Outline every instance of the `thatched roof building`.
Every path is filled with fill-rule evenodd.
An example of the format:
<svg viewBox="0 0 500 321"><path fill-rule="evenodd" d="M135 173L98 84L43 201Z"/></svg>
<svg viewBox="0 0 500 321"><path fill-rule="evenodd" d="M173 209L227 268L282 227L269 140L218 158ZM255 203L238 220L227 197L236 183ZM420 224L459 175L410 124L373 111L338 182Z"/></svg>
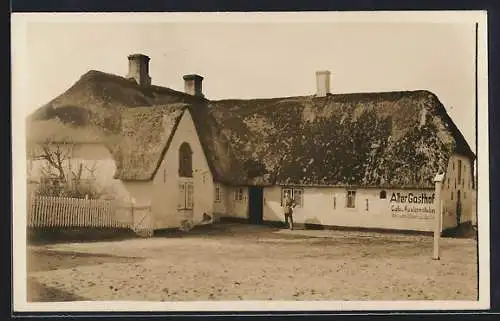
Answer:
<svg viewBox="0 0 500 321"><path fill-rule="evenodd" d="M115 177L124 180L152 180L182 115L187 112L191 113L214 178L218 181L233 185L286 185L407 187L424 188L433 187L432 179L436 173L445 171L450 156L455 152L474 158L474 154L436 96L429 91L413 91L374 93L334 94L268 99L210 101L202 96L193 95L158 86L142 85L123 77L91 70L84 75L68 90L32 114L28 120L28 142L35 143L49 140L54 142L72 136L77 143L94 142L108 143L118 168Z"/></svg>

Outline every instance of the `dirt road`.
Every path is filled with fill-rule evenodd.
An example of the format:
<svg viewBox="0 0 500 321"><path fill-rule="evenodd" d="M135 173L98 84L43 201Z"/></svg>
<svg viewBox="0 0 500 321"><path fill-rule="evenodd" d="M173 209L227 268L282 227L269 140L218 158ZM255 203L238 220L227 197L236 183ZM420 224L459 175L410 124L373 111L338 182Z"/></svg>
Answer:
<svg viewBox="0 0 500 321"><path fill-rule="evenodd" d="M477 253L475 240L444 238L441 243L442 260L432 261L432 237L374 233L370 232L278 230L266 227L231 224L222 224L184 234L158 236L148 239L134 239L106 242L33 245L28 247L28 301L109 300L160 301L205 300L410 300L414 299L445 300L477 300Z"/></svg>

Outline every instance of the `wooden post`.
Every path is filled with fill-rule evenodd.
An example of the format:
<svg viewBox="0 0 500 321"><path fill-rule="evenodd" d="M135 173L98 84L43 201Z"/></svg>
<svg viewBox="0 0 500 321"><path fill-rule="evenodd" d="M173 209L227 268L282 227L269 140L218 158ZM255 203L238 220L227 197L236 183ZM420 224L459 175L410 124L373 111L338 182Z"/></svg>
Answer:
<svg viewBox="0 0 500 321"><path fill-rule="evenodd" d="M444 174L437 174L434 179L435 185L435 196L434 200L435 210L435 222L434 231L433 254L433 260L440 260L439 249L439 241L441 233L441 222L442 218L441 203L441 193L442 183L444 179Z"/></svg>

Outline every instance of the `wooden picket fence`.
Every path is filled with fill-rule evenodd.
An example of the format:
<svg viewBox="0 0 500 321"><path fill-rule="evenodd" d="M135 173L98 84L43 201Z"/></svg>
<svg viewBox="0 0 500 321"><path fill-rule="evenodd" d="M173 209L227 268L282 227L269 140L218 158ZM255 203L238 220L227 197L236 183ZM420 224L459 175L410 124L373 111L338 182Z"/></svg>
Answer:
<svg viewBox="0 0 500 321"><path fill-rule="evenodd" d="M109 200L82 199L61 197L37 196L30 197L29 202L27 222L28 227L32 227L36 228L41 227L63 227L108 228L131 228L133 223L133 218L128 211L123 211L121 207L115 201Z"/></svg>

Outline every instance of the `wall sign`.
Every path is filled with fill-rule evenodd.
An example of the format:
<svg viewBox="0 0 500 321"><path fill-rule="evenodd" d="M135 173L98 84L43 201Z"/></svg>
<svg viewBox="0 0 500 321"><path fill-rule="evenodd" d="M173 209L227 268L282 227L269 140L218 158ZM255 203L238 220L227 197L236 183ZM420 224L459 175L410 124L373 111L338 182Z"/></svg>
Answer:
<svg viewBox="0 0 500 321"><path fill-rule="evenodd" d="M434 218L435 210L434 203L435 197L435 193L414 193L410 192L408 193L392 192L390 199L390 205L392 217L408 218L423 219L430 219Z"/></svg>

